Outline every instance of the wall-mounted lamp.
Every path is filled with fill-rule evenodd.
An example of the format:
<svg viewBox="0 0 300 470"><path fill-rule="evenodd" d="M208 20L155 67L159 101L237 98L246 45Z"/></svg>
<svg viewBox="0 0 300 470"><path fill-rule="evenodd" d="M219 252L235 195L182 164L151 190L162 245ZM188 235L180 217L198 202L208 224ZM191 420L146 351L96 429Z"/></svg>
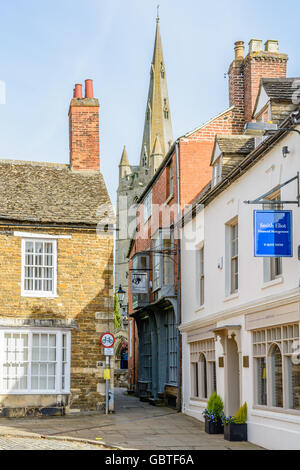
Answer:
<svg viewBox="0 0 300 470"><path fill-rule="evenodd" d="M284 158L286 158L288 155L289 154L291 153L288 147L289 146L283 146L282 149L282 153Z"/></svg>

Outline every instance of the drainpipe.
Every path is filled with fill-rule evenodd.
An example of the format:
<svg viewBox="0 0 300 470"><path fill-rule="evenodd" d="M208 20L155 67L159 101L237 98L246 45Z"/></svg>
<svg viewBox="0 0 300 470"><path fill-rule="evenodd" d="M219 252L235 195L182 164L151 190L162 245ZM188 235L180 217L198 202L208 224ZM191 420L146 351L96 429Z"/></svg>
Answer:
<svg viewBox="0 0 300 470"><path fill-rule="evenodd" d="M180 249L179 245L180 233L179 224L176 224L177 228L177 242L176 249L177 271L177 324L179 328L181 317L181 300L180 277ZM180 192L180 180L179 157L179 140L175 141L176 163L176 181L177 203L177 222L179 222L181 215ZM181 353L180 355L181 338L178 329L178 348L177 361L178 379L177 377L178 385L178 411L181 411Z"/></svg>

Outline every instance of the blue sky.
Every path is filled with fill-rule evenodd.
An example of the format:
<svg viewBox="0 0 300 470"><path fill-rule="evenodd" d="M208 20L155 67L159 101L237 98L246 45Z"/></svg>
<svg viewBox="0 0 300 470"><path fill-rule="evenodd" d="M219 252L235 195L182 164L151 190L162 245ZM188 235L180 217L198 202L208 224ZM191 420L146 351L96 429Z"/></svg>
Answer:
<svg viewBox="0 0 300 470"><path fill-rule="evenodd" d="M124 143L131 163L138 164L155 31L156 4L160 4L161 29L173 125L174 138L198 126L228 107L227 79L223 78L233 57L234 42L243 39L247 45L251 38L279 39L280 52L289 53L288 76L300 76L298 32L299 28L300 4L298 0L281 1L277 0L217 0L211 2L196 0L72 0L2 0L0 4L0 80L5 82L7 94L6 105L0 105L0 158L68 163L68 108L74 84L92 77L96 96L100 101L100 128L101 166L111 198L115 202L118 179L118 165Z"/></svg>

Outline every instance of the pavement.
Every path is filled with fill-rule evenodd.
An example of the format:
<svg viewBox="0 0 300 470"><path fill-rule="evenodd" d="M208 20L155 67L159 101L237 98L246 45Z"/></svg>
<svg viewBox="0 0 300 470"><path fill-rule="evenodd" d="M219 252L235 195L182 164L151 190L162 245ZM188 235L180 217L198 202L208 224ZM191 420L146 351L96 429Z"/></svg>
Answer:
<svg viewBox="0 0 300 470"><path fill-rule="evenodd" d="M115 413L109 414L91 412L74 414L63 417L55 417L8 419L0 418L0 450L24 449L51 450L61 449L68 450L105 450L109 449L164 450L257 450L261 448L246 442L233 442L225 441L223 435L209 435L205 433L203 423L191 417L187 416L167 407L153 406L146 402L142 402L136 397L127 395L126 389L115 389Z"/></svg>

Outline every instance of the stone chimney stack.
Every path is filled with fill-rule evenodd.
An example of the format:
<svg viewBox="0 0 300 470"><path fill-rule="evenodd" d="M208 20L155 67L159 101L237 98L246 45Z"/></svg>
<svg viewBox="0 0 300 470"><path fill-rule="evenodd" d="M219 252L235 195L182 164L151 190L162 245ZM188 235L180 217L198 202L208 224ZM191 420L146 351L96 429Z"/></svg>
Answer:
<svg viewBox="0 0 300 470"><path fill-rule="evenodd" d="M89 79L85 81L85 97L82 96L82 84L75 84L74 96L70 103L69 116L70 157L70 165L72 170L85 171L91 171L93 170L100 171L99 129L99 101L94 97L93 90L93 82Z"/></svg>
<svg viewBox="0 0 300 470"><path fill-rule="evenodd" d="M234 134L240 134L243 132L245 111L244 106L244 79L243 72L244 50L245 50L243 41L237 41L235 44L235 57L233 62L231 63L228 74L229 78L229 102L230 106L234 106L235 108L234 112L233 131Z"/></svg>
<svg viewBox="0 0 300 470"><path fill-rule="evenodd" d="M265 50L263 50L261 39L251 39L249 43L249 49L248 54L244 58L244 41L237 41L235 44L235 57L229 68L229 101L230 105L235 107L234 111L233 132L238 134L243 132L244 123L251 121L254 107L259 88L261 78L286 78L286 68L288 57L286 54L280 53L277 40L267 40L265 44Z"/></svg>

